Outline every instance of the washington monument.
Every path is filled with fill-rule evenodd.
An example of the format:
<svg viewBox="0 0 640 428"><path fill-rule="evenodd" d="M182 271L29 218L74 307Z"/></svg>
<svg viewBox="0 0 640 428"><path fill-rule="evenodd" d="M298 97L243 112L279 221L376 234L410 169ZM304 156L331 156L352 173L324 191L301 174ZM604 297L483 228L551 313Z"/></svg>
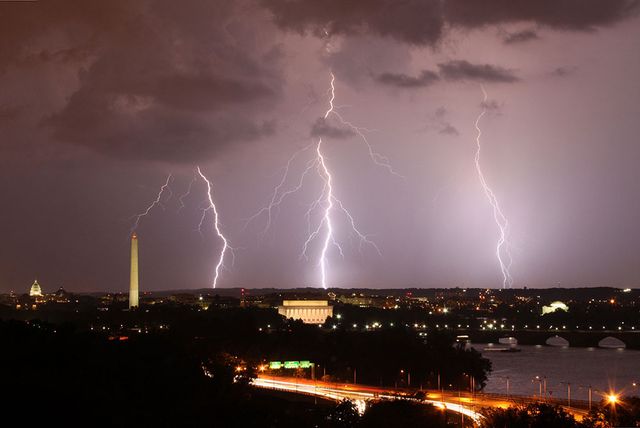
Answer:
<svg viewBox="0 0 640 428"><path fill-rule="evenodd" d="M131 237L131 261L130 278L129 301L129 309L131 309L138 306L139 296L139 290L138 253L138 242L136 233L134 232Z"/></svg>

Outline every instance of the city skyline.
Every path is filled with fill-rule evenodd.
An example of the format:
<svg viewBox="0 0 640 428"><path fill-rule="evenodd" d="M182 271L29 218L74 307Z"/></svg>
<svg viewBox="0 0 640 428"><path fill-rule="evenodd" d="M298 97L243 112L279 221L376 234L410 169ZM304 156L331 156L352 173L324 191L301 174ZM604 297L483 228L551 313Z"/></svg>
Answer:
<svg viewBox="0 0 640 428"><path fill-rule="evenodd" d="M235 0L222 4L153 2L99 4L26 2L0 3L0 10L10 18L0 31L0 70L7 89L0 94L0 196L5 203L0 229L0 293L27 290L36 278L48 294L61 287L77 292L128 290L131 228L140 238L140 291L210 288L220 260L222 230L230 246L217 287L278 288L319 287L324 283L320 260L326 246L328 288L502 287L504 280L495 252L500 233L474 164L478 118L482 112L482 172L508 222L513 287L636 287L640 281L637 252L640 179L639 159L640 59L636 51L640 33L638 1L568 1L561 11L552 2L487 2L480 11L473 1L422 2L396 9L387 1L340 3ZM325 207L333 200L333 238L326 234ZM304 253L305 243L316 226L319 236ZM305 218L309 206L319 199L321 208ZM283 202L266 213L259 211L275 200ZM332 246L331 238L340 243L344 257ZM305 178L297 192L278 198L298 185Z"/></svg>

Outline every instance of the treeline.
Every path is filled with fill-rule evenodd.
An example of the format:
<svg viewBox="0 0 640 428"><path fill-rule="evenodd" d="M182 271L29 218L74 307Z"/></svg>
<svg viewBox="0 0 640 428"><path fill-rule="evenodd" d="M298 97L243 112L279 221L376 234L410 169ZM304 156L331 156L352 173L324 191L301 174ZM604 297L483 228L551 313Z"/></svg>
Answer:
<svg viewBox="0 0 640 428"><path fill-rule="evenodd" d="M405 421L404 426L413 426L410 421L422 421L424 417L432 417L438 424L433 427L445 426L446 416L432 407L409 404L384 404L373 406L361 417L352 403L334 403L269 392L249 387L252 370L238 370L241 358L226 352L209 352L197 341L188 341L178 335L149 333L126 339L112 339L100 333L75 330L71 325L57 326L40 322L0 321L0 340L3 344L0 362L2 368L3 406L4 412L24 421L20 425L138 427L301 427L380 427L382 421Z"/></svg>
<svg viewBox="0 0 640 428"><path fill-rule="evenodd" d="M326 324L324 328L295 321L274 318L260 310L231 309L222 311L209 311L196 323L191 322L177 323L174 327L180 335L197 334L200 342L213 350L221 350L241 356L256 365L271 361L308 360L316 364L316 377L327 376L332 380L352 381L355 373L357 382L373 385L415 387L436 388L439 382L441 387L467 389L473 377L476 388L484 387L491 366L490 361L484 358L476 351L455 346L455 337L448 332L434 331L425 336L418 336L413 329L402 326L363 332Z"/></svg>
<svg viewBox="0 0 640 428"><path fill-rule="evenodd" d="M640 397L621 397L614 403L606 401L601 402L579 421L560 407L543 403L532 404L524 406L515 406L504 409L500 408L484 409L482 412L484 416L480 423L480 428L600 428L623 427L640 427Z"/></svg>

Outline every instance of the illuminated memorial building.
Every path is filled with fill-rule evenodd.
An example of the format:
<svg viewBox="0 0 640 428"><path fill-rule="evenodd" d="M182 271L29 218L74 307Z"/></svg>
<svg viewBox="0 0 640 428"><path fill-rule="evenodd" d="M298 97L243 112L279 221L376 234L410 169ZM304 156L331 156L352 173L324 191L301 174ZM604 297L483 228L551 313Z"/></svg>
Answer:
<svg viewBox="0 0 640 428"><path fill-rule="evenodd" d="M286 318L299 319L308 324L320 324L324 323L327 317L333 316L333 307L329 305L327 300L284 300L282 306L278 306L278 313L286 317Z"/></svg>

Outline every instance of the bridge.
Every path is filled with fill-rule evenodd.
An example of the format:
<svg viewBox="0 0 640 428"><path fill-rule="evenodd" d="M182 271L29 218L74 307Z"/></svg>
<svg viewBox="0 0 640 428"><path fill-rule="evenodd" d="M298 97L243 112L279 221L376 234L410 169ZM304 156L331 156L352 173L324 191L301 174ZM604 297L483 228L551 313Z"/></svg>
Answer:
<svg viewBox="0 0 640 428"><path fill-rule="evenodd" d="M464 421L465 416L478 423L483 416L478 411L483 408L505 408L515 405L523 405L542 402L558 405L580 421L587 413L589 408L589 402L578 400L572 400L570 407L566 400L552 399L542 399L538 397L465 392L457 391L422 390L401 388L386 388L357 384L327 382L302 378L260 375L253 381L253 385L257 387L319 397L326 399L340 401L344 399L348 399L354 402L360 412L364 411L366 401L404 398L434 405L438 408L459 414Z"/></svg>

